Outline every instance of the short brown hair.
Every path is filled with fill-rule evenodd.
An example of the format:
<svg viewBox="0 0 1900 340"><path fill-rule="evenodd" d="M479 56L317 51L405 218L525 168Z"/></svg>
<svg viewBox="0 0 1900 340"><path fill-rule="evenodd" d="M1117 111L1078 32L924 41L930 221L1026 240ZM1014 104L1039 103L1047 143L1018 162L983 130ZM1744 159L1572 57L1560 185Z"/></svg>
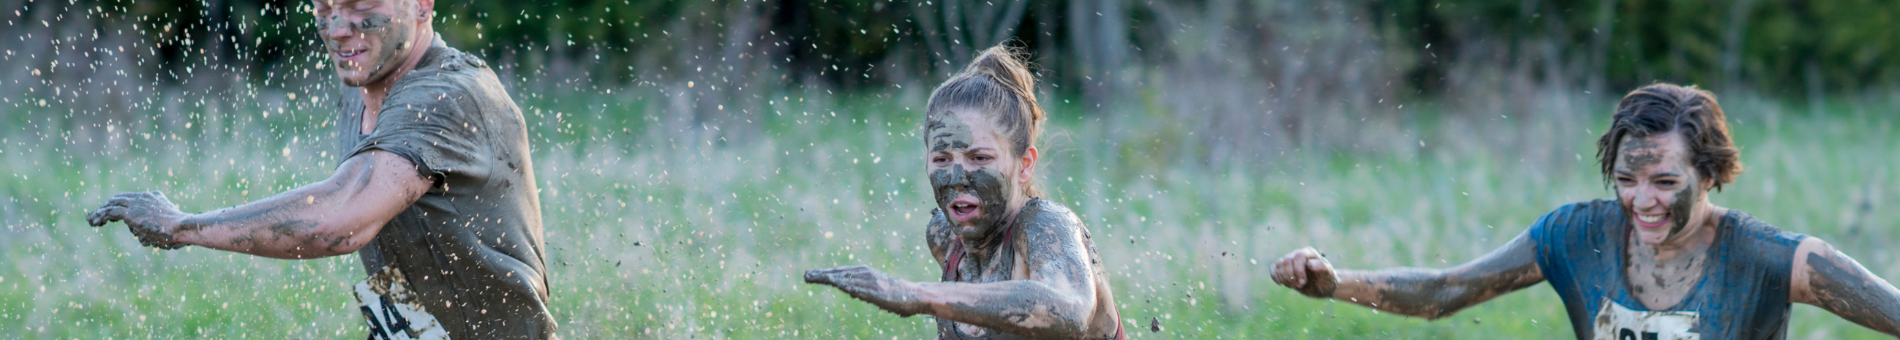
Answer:
<svg viewBox="0 0 1900 340"><path fill-rule="evenodd" d="M962 71L948 80L933 91L926 105L926 119L947 113L952 109L977 109L989 116L1002 128L1012 144L1012 157L1021 157L1034 143L1041 131L1046 114L1039 106L1034 94L1035 78L1013 49L1003 46L995 46L985 50ZM1025 190L1030 197L1041 196L1033 179Z"/></svg>
<svg viewBox="0 0 1900 340"><path fill-rule="evenodd" d="M1598 156L1606 186L1613 182L1614 163L1623 137L1644 138L1660 133L1679 132L1691 149L1691 163L1700 177L1714 180L1713 190L1720 191L1724 184L1732 182L1743 170L1739 160L1739 149L1733 145L1723 111L1712 93L1692 86L1687 87L1664 83L1660 83L1640 88L1627 94L1617 106L1610 127L1598 141Z"/></svg>

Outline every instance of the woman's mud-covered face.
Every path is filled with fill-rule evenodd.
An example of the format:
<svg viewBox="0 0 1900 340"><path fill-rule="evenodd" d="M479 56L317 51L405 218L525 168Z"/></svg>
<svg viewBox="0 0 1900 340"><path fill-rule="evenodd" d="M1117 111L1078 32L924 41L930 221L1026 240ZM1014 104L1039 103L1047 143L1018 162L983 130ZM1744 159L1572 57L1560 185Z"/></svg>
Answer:
<svg viewBox="0 0 1900 340"><path fill-rule="evenodd" d="M948 113L933 115L926 124L927 171L938 207L955 227L956 232L966 240L980 239L1007 223L1008 211L1017 200L1023 200L1016 174L1022 163L1010 155L1010 148L1001 128L993 120L969 110L952 110Z"/></svg>
<svg viewBox="0 0 1900 340"><path fill-rule="evenodd" d="M1686 226L1703 225L1709 207L1706 198L1709 186L1705 185L1691 163L1691 150L1678 132L1665 132L1643 138L1623 137L1614 168L1615 187L1621 205L1641 241L1648 244L1659 244L1680 234Z"/></svg>
<svg viewBox="0 0 1900 340"><path fill-rule="evenodd" d="M313 15L327 54L343 83L348 86L357 87L383 80L395 72L401 65L406 51L426 43L416 36L417 15L405 15L404 10L413 10L413 1L391 0L315 0L313 4Z"/></svg>

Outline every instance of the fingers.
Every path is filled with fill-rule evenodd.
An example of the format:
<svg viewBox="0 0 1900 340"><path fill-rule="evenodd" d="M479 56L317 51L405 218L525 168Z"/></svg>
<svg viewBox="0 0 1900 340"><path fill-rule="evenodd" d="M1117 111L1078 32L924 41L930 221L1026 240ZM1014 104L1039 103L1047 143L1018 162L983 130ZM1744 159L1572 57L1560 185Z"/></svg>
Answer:
<svg viewBox="0 0 1900 340"><path fill-rule="evenodd" d="M804 273L803 278L806 283L831 285L830 275L828 275L833 269L827 269L819 269L809 270Z"/></svg>
<svg viewBox="0 0 1900 340"><path fill-rule="evenodd" d="M126 208L121 206L107 206L99 209L91 213L86 217L89 225L96 227L102 226L110 222L123 220L126 212Z"/></svg>
<svg viewBox="0 0 1900 340"><path fill-rule="evenodd" d="M854 272L858 272L869 271L868 267L860 265L852 266L817 269L806 271L803 277L805 281L809 283L823 284L837 286L841 276L849 275Z"/></svg>

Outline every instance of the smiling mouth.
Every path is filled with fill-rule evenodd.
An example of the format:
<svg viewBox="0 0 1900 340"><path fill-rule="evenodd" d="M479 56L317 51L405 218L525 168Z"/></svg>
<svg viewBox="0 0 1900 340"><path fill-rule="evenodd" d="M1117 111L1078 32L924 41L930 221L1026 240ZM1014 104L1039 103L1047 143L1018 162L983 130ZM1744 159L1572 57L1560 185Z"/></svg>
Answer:
<svg viewBox="0 0 1900 340"><path fill-rule="evenodd" d="M1637 214L1637 222L1638 226L1646 228L1654 228L1661 227L1666 221L1667 214L1659 214L1653 215Z"/></svg>
<svg viewBox="0 0 1900 340"><path fill-rule="evenodd" d="M351 51L340 51L336 52L338 59L342 60L346 60L360 55L364 53L364 50L353 50Z"/></svg>

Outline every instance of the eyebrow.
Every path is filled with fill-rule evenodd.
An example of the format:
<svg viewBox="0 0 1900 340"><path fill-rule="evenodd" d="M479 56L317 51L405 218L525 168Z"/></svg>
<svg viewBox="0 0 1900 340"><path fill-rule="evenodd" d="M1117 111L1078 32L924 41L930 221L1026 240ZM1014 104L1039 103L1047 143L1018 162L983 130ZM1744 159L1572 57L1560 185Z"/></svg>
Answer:
<svg viewBox="0 0 1900 340"><path fill-rule="evenodd" d="M1651 178L1663 177L1674 176L1680 176L1682 175L1673 171L1668 171L1650 175ZM1634 177L1634 174L1627 170L1619 169L1613 172L1618 175L1629 176Z"/></svg>

